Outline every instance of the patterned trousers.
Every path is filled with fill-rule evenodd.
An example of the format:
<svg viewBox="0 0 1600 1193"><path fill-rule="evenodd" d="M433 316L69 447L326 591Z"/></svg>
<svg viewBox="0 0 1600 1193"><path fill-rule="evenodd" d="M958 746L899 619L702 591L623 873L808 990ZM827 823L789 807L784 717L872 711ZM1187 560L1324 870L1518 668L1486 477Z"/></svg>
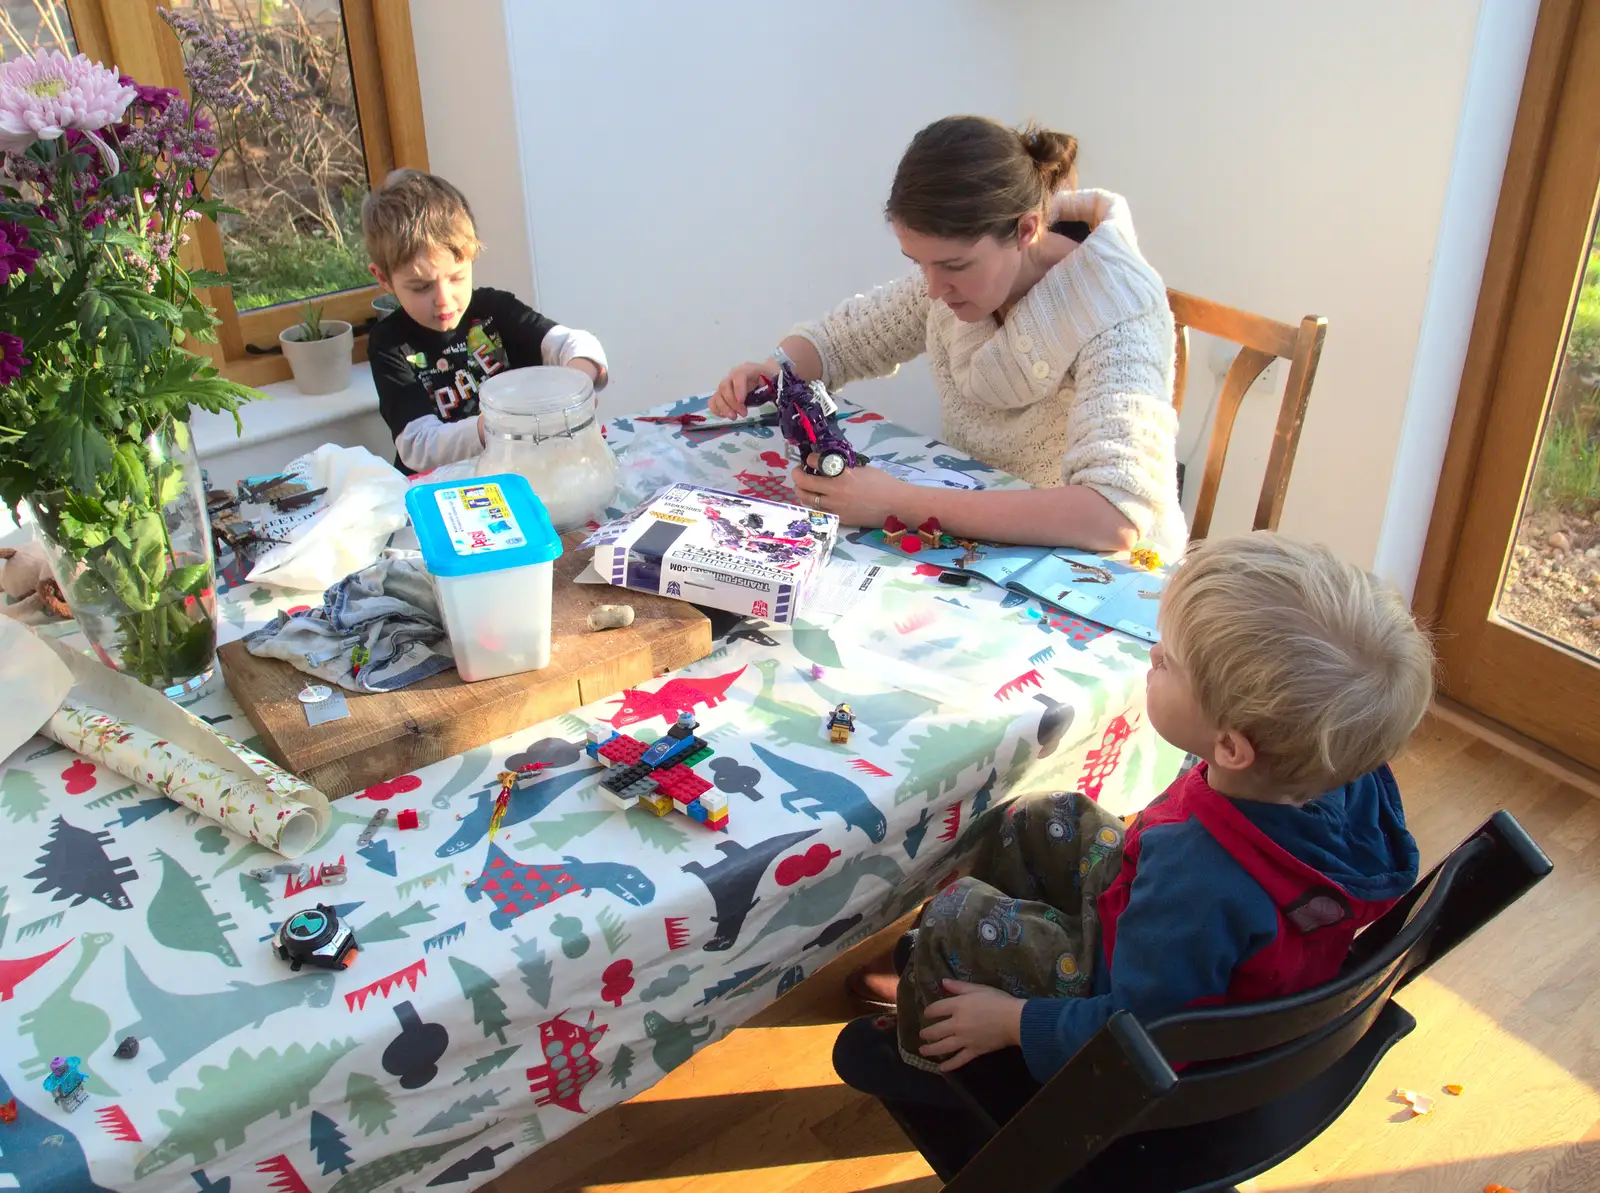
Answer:
<svg viewBox="0 0 1600 1193"><path fill-rule="evenodd" d="M1081 794L1049 794L1021 797L1006 808L971 873L944 888L926 907L898 987L897 1026L901 1056L907 1063L929 1070L937 1065L919 1054L925 1007L949 995L942 986L946 978L995 987L1019 998L1088 996L1101 951L1097 900L1119 873L1124 835L1124 822Z"/></svg>

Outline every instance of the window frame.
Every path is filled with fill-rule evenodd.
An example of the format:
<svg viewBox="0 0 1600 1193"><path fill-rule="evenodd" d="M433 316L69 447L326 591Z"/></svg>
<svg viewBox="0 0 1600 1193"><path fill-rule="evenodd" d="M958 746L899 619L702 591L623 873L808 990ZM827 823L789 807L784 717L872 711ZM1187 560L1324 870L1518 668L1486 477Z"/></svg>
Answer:
<svg viewBox="0 0 1600 1193"><path fill-rule="evenodd" d="M369 185L376 188L393 168L428 169L424 119L408 0L340 0ZM156 12L165 0L66 0L76 47L90 58L117 67L141 83L177 87L187 94L179 42ZM288 379L292 375L278 343L278 333L299 321L304 299L240 313L227 286L199 292L220 320L216 343L200 346L226 377L252 387ZM345 320L358 329L376 315L371 303L381 290L373 285L327 295L321 302L324 317ZM197 221L194 243L185 249L186 265L226 273L221 234L213 220ZM366 360L366 337L363 331L355 339L355 360Z"/></svg>

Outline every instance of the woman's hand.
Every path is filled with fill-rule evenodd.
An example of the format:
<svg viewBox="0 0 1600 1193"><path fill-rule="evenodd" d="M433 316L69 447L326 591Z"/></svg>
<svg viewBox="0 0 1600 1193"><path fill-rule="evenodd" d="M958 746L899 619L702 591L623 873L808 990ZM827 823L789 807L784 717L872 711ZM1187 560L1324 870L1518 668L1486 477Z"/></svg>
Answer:
<svg viewBox="0 0 1600 1193"><path fill-rule="evenodd" d="M770 361L762 364L747 362L735 366L718 386L709 403L709 411L713 416L729 419L743 418L746 411L746 399L749 392L763 384L763 378L774 376L778 370L776 364Z"/></svg>
<svg viewBox="0 0 1600 1193"><path fill-rule="evenodd" d="M880 526L892 514L915 526L923 519L912 520L922 499L917 487L870 465L848 468L838 477L811 475L799 466L792 471L793 484L801 503L824 512L836 514L844 525L870 528ZM812 453L807 460L811 467L818 467L818 456Z"/></svg>
<svg viewBox="0 0 1600 1193"><path fill-rule="evenodd" d="M1020 1022L1025 1001L995 988L946 979L943 986L952 996L929 1004L924 1010L925 1026L920 1034L925 1043L918 1051L931 1060L943 1059L939 1066L940 1071L947 1072L959 1068L978 1056L1020 1043Z"/></svg>

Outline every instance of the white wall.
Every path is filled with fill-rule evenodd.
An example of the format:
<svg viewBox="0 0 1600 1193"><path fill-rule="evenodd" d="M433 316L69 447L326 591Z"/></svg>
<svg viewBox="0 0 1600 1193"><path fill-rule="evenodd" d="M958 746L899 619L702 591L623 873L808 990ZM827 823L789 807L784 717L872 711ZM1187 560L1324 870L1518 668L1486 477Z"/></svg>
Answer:
<svg viewBox="0 0 1600 1193"><path fill-rule="evenodd" d="M1084 182L1128 195L1146 253L1173 285L1285 320L1323 313L1331 325L1285 512L1284 529L1321 540L1410 586L1431 503L1537 0L1348 0L1337 6L1242 0L1196 5L1183 0L822 0L803 6L712 0L682 7L628 0L561 6L549 0L412 2L433 166L466 188L492 250L479 279L534 294L545 312L602 336L616 377L604 404L617 414L709 388L733 361L761 356L792 323L905 270L880 213L893 167L908 137L927 120L961 110L1012 120L1031 115L1080 136ZM1241 418L1215 525L1223 531L1248 524L1275 411L1275 394L1252 399ZM918 365L851 394L905 423L933 432L938 413L927 373ZM1204 456L1203 419L1216 384L1205 344L1198 344L1181 444Z"/></svg>
<svg viewBox="0 0 1600 1193"><path fill-rule="evenodd" d="M1285 531L1320 539L1365 565L1374 558L1413 369L1478 14L1478 0L1345 0L1334 6L1266 0L1121 0L1115 5L1022 0L1030 28L1058 27L1060 34L1023 39L1023 104L1035 117L1080 137L1082 181L1127 195L1145 253L1173 286L1291 322L1310 312L1329 317L1329 330L1283 519ZM1225 531L1248 525L1274 411L1260 401L1241 420L1215 529ZM1191 418L1204 412L1210 375L1202 370L1190 398Z"/></svg>
<svg viewBox="0 0 1600 1193"><path fill-rule="evenodd" d="M521 152L516 132L512 76L502 0L411 0L411 15L431 170L455 183L467 195L485 251L475 269L475 283L509 290L532 302L535 294L521 166Z"/></svg>
<svg viewBox="0 0 1600 1193"><path fill-rule="evenodd" d="M606 345L614 373L605 408L621 413L712 388L731 364L763 357L794 322L820 314L848 295L902 275L908 269L881 215L895 163L912 133L931 120L964 109L1013 120L1019 113L1014 6L1007 0L815 0L802 6L717 0L681 5L632 0L582 5L525 0L507 5L529 218L542 309L553 318L595 331ZM924 430L937 429L937 411L926 372L914 365L892 381L858 387L849 395Z"/></svg>
<svg viewBox="0 0 1600 1193"><path fill-rule="evenodd" d="M1484 0L1437 245L1433 272L1375 565L1380 574L1392 577L1410 596L1419 569L1460 382L1538 8L1534 0Z"/></svg>

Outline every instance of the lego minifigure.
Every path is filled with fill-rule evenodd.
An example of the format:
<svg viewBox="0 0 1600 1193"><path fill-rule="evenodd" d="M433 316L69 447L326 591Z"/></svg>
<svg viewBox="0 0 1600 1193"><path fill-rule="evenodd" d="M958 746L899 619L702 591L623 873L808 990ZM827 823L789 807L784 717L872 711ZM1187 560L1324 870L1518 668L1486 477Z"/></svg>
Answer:
<svg viewBox="0 0 1600 1193"><path fill-rule="evenodd" d="M826 727L829 731L830 741L834 744L848 744L855 727L855 718L848 703L841 703L831 711Z"/></svg>
<svg viewBox="0 0 1600 1193"><path fill-rule="evenodd" d="M81 1071L81 1057L55 1057L50 1062L48 1075L43 1082L43 1088L52 1095L58 1107L69 1113L81 1106L87 1098L87 1092L84 1088L85 1078Z"/></svg>

